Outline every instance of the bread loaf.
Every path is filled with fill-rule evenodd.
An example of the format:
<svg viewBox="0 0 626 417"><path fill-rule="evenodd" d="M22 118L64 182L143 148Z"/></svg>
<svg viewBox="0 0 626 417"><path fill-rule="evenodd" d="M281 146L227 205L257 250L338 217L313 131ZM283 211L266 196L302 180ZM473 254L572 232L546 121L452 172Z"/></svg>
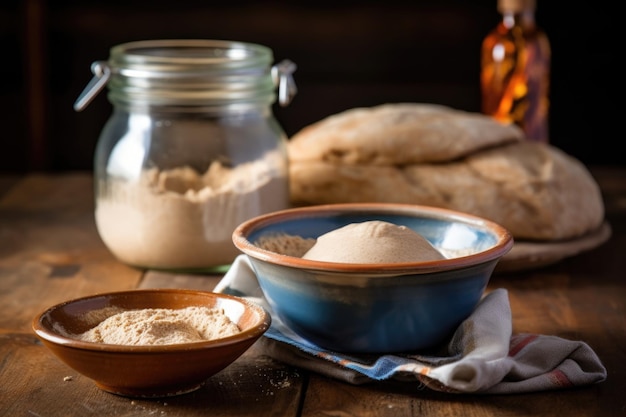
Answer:
<svg viewBox="0 0 626 417"><path fill-rule="evenodd" d="M405 125L402 140L397 139L388 114L383 117L392 133L386 134L384 130L372 129L358 138L349 132L334 133L333 140L325 139L324 132L331 135L325 119L292 137L289 144L291 197L293 205L351 202L393 202L428 205L453 209L490 219L506 227L516 239L546 241L576 238L600 227L604 218L604 205L598 185L582 163L553 146L524 141L516 135L517 129L504 126L488 117L478 114L471 115L437 106L434 112L447 113L446 120L462 119L463 123L450 122L454 128L444 124L439 133L433 133L438 123L430 124L433 119L415 117L422 123L411 136ZM399 123L405 123L412 110L423 115L426 105L403 105L397 107L400 114ZM363 124L375 124L377 115L394 110L395 105L385 105L380 113L373 108ZM329 124L349 131L351 123L341 123L342 113L330 118ZM347 111L347 118L355 123L354 115L364 111ZM395 143L384 146L377 142ZM362 126L353 129L365 132ZM440 136L438 140L431 140L436 135Z"/></svg>
<svg viewBox="0 0 626 417"><path fill-rule="evenodd" d="M378 106L370 108L355 108L329 117L304 128L293 137L290 144L290 159L295 162L304 161L323 161L335 164L353 164L399 166L408 164L428 162L443 162L459 158L475 151L493 146L523 140L523 132L514 125L506 125L498 123L480 114L462 111L439 105L416 103L398 103Z"/></svg>

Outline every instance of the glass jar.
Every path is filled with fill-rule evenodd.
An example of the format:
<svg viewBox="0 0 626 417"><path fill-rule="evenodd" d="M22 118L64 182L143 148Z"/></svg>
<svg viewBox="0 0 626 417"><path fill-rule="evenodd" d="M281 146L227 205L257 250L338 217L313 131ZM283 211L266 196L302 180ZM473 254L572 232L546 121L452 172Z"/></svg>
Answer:
<svg viewBox="0 0 626 417"><path fill-rule="evenodd" d="M273 52L261 45L238 42L207 40L154 40L127 43L112 47L108 62L97 61L92 64L93 78L76 102L75 109L80 112L106 84L113 112L103 128L96 147L94 165L96 226L104 243L119 260L135 267L172 270L205 271L229 265L239 253L232 242L232 232L242 222L255 216L289 207L286 136L272 112L277 87L281 106L287 104L296 92L292 74L296 66L288 60L272 67Z"/></svg>

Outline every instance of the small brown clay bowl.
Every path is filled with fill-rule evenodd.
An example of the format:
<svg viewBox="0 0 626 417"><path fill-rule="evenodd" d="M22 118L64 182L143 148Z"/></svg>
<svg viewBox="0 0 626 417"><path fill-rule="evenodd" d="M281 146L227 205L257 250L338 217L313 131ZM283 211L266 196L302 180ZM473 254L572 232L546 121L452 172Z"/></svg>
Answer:
<svg viewBox="0 0 626 417"><path fill-rule="evenodd" d="M210 377L225 368L242 355L271 325L271 316L262 307L240 297L203 291L176 289L152 289L148 290L134 290L93 295L64 302L51 307L34 318L32 325L33 330L47 348L68 366L94 381L98 387L108 392L129 397L161 397L178 395L196 390ZM221 308L231 321L237 323L241 331L232 336L206 341L179 344L135 346L84 342L70 336L83 333L103 320L102 316L95 322L89 320L90 313L110 307L115 307L127 310L150 308L182 309L189 306L201 306Z"/></svg>

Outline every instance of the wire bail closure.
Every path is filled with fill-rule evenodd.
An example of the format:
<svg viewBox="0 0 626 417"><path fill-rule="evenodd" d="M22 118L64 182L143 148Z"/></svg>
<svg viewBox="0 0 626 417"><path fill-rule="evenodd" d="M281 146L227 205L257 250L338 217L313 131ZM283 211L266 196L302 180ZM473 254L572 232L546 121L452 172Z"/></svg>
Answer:
<svg viewBox="0 0 626 417"><path fill-rule="evenodd" d="M279 104L283 107L287 106L292 100L297 93L297 87L292 74L296 71L297 67L296 64L289 60L284 60L271 68L273 83L278 86L278 96Z"/></svg>
<svg viewBox="0 0 626 417"><path fill-rule="evenodd" d="M83 110L107 84L111 76L112 72L107 63L103 61L96 61L91 64L91 71L94 76L83 90L75 102L73 107L75 111L79 112Z"/></svg>

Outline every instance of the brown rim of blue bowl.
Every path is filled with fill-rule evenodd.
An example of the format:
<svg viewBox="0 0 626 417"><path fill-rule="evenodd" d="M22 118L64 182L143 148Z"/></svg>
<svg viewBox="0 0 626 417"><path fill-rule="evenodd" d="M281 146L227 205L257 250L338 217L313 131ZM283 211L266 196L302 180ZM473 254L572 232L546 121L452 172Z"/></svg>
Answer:
<svg viewBox="0 0 626 417"><path fill-rule="evenodd" d="M273 212L258 216L241 223L234 231L232 237L234 245L245 254L253 258L270 263L300 269L344 273L399 274L423 274L453 270L481 264L502 258L513 246L513 238L510 232L502 226L492 221L473 215L453 210L429 206L397 203L339 203L291 208ZM278 220L299 217L312 218L349 212L412 215L419 212L430 218L437 219L453 219L472 226L492 231L496 238L496 242L491 248L474 254L441 260L411 263L365 264L327 262L303 259L298 257L283 255L260 248L248 240L246 236L255 230L274 223Z"/></svg>

